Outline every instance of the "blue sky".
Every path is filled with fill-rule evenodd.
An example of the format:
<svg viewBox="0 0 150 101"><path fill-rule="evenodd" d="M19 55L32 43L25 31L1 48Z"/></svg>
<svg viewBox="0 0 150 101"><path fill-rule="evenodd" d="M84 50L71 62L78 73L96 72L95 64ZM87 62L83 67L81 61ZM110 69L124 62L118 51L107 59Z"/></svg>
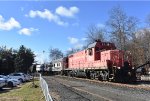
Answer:
<svg viewBox="0 0 150 101"><path fill-rule="evenodd" d="M134 16L138 18L141 22L140 26L143 26L146 18L149 13L150 15L150 1L105 1L73 1L64 1L60 2L56 1L21 1L23 2L16 1L10 2L12 1L2 1L0 0L0 46L2 46L6 45L8 48L13 47L14 49L18 49L20 45L25 45L27 48L31 48L36 54L39 61L48 61L48 54L50 47L57 48L61 49L64 52L70 48L78 48L82 46L83 46L86 35L86 32L89 26L92 24L98 25L102 27L108 19L109 16L108 13L112 7L119 5L122 7L129 16ZM42 53L44 49L45 53Z"/></svg>

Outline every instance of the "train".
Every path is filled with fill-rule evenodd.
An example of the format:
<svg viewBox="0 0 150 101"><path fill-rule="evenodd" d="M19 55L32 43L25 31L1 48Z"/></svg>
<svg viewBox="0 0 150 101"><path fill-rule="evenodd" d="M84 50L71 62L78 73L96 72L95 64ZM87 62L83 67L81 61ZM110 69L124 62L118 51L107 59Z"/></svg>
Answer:
<svg viewBox="0 0 150 101"><path fill-rule="evenodd" d="M132 66L132 59L131 54L126 54L126 59L125 56L125 52L121 50L116 49L116 45L115 47L114 43L108 42L96 41L95 43L89 44L87 48L78 52L73 53L68 56L57 60L53 60L52 63L53 64L52 71L61 73L63 75L75 77L84 77L90 79L97 79L103 81L124 82L123 83L135 82L137 80L136 73L137 68L135 69L136 68Z"/></svg>

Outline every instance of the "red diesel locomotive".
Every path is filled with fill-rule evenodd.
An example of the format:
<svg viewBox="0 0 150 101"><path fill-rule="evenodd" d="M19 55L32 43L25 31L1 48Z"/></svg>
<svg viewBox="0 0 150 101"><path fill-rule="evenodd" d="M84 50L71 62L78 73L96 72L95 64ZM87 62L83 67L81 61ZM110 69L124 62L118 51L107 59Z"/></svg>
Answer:
<svg viewBox="0 0 150 101"><path fill-rule="evenodd" d="M122 82L126 82L133 81L133 80L135 76L134 69L132 69L131 62L131 61L128 55L128 60L124 60L124 52L120 50L117 50L114 44L109 42L104 42L98 41L91 44L87 47L87 49L74 53L63 59L62 60L62 74L66 75L75 76L83 76L87 78L94 79L98 79L104 81L104 80L111 81Z"/></svg>

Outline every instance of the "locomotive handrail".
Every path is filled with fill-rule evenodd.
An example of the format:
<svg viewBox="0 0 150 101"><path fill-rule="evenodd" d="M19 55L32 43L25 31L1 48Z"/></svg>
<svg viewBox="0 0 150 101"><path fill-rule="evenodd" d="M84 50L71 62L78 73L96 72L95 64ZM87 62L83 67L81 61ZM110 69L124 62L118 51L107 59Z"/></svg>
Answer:
<svg viewBox="0 0 150 101"><path fill-rule="evenodd" d="M150 66L150 61L147 61L147 62L135 68L135 70L142 68L144 68L142 67L149 64Z"/></svg>

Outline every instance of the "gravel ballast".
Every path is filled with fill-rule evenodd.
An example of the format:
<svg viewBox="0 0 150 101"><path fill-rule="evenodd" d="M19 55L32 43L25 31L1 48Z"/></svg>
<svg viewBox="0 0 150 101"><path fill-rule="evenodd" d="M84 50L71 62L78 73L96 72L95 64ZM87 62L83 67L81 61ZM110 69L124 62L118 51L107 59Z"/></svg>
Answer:
<svg viewBox="0 0 150 101"><path fill-rule="evenodd" d="M50 93L54 101L150 101L150 90L140 89L140 87L123 86L120 84L115 84L104 82L95 82L91 80L87 80L81 79L73 78L58 76L45 76L44 78L47 82L49 86Z"/></svg>

